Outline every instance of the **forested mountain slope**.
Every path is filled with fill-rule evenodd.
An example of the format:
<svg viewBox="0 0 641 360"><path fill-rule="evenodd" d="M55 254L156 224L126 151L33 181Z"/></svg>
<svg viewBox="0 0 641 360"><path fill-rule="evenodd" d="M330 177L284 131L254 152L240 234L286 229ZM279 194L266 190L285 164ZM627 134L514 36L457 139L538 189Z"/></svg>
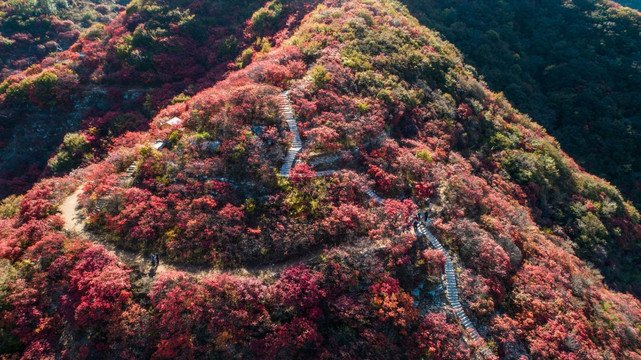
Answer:
<svg viewBox="0 0 641 360"><path fill-rule="evenodd" d="M589 171L605 178L618 186L638 207L641 203L641 47L641 13L604 0L587 0L569 1L551 0L535 1L523 0L499 2L493 1L425 1L406 0L407 4L422 23L440 32L464 53L466 61L475 66L494 91L502 91L510 102L546 128L575 160Z"/></svg>
<svg viewBox="0 0 641 360"><path fill-rule="evenodd" d="M617 2L621 4L622 5L627 6L637 10L641 10L641 1L637 0L622 0Z"/></svg>
<svg viewBox="0 0 641 360"><path fill-rule="evenodd" d="M21 198L6 199L0 208L0 353L27 359L54 358L312 358L475 359L498 357L509 359L641 359L641 302L627 291L639 294L638 263L641 233L640 214L612 185L581 170L546 131L477 79L456 48L413 18L400 2L389 0L325 0L308 12L270 49L248 55L224 79L156 112L146 131L116 135L105 157L68 175L40 181ZM104 249L105 242L147 259L152 253L181 271L165 271L155 278L155 270L134 265ZM87 231L68 232L59 208L80 187L79 206ZM412 232L411 221L427 208L438 243ZM247 17L251 28L277 10L271 2ZM300 147L295 167L279 175L289 150ZM275 272L252 275L271 264L282 264ZM288 122L291 107L302 144ZM468 332L471 323L478 331L479 341ZM189 270L193 267L212 269L210 274Z"/></svg>
<svg viewBox="0 0 641 360"><path fill-rule="evenodd" d="M38 63L45 57L67 49L81 36L98 31L113 19L117 13L123 10L126 4L111 0L101 1L85 1L35 0L24 1L12 0L3 1L0 4L0 82L13 73L18 72Z"/></svg>
<svg viewBox="0 0 641 360"><path fill-rule="evenodd" d="M110 146L113 138L127 131L144 130L155 112L173 102L183 101L221 78L225 72L243 64L281 41L291 27L296 25L306 10L314 6L315 1L299 1L275 2L252 22L251 15L265 4L263 0L221 1L154 1L136 0L128 4L125 10L105 26L98 24L85 31L68 50L53 54L24 71L13 74L0 83L0 196L23 192L36 180L51 173L63 173L84 164L100 160ZM64 134L78 131L73 138L64 139ZM19 57L20 51L12 48L8 53ZM60 144L59 156L50 158Z"/></svg>

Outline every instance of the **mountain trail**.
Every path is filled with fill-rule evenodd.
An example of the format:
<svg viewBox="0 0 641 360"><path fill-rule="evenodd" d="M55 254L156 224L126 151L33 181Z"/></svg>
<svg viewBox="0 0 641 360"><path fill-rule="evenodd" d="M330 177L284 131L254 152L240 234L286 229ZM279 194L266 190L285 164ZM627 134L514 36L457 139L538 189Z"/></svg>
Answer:
<svg viewBox="0 0 641 360"><path fill-rule="evenodd" d="M465 329L473 340L481 342L480 352L487 358L496 358L478 332L465 312L459 300L456 276L453 263L451 258L436 237L431 233L427 227L430 223L431 219L419 222L416 227L417 235L426 236L432 246L443 253L446 259L445 268L444 286L446 290L447 299Z"/></svg>
<svg viewBox="0 0 641 360"><path fill-rule="evenodd" d="M160 258L160 265L152 267L150 255L146 256L131 250L124 249L106 240L103 236L85 230L84 222L86 217L84 212L79 206L78 197L82 192L82 184L77 190L66 198L59 207L62 217L65 221L64 230L71 234L85 238L91 242L102 245L126 265L136 271L147 274L151 277L163 274L168 271L178 271L187 273L197 278L201 278L222 273L241 276L256 276L261 277L274 275L286 268L301 263L305 263L322 254L325 249L318 249L303 256L282 261L276 263L226 270L215 269L209 266L174 264L169 263Z"/></svg>
<svg viewBox="0 0 641 360"><path fill-rule="evenodd" d="M288 177L291 170L294 165L297 156L302 149L302 142L299 133L297 121L293 111L289 97L289 91L284 91L281 95L281 99L280 110L282 115L286 121L290 131L294 137L290 148L288 151L285 161L280 170L279 175L283 177Z"/></svg>
<svg viewBox="0 0 641 360"><path fill-rule="evenodd" d="M64 200L60 206L62 217L65 221L64 229L69 233L84 237L92 242L102 245L115 255L129 267L142 273L146 273L151 277L162 274L168 271L179 271L187 273L197 278L223 273L235 275L268 276L276 274L287 267L302 263L306 263L323 253L324 249L318 249L303 256L273 264L229 270L220 270L209 267L169 264L161 260L159 265L152 268L150 259L136 252L120 248L97 234L91 233L86 230L84 225L85 215L83 211L79 209L78 198L82 191L82 184L78 189ZM453 262L451 258L435 236L427 228L431 219L417 223L416 231L418 235L427 237L433 247L443 252L446 259L444 283L448 302L473 341L481 342L480 352L486 358L496 358L476 329L464 311L458 297L458 289ZM289 92L285 90L282 94L281 110L290 130L294 136L294 140L283 165L280 171L280 176L288 177L296 157L303 147L298 130L296 119L293 114L290 100L288 96ZM367 187L363 190L369 198L379 204L384 204L384 199L375 193L373 189ZM358 248L361 253L381 248L375 244L371 244ZM329 176L342 170L317 171L316 176Z"/></svg>

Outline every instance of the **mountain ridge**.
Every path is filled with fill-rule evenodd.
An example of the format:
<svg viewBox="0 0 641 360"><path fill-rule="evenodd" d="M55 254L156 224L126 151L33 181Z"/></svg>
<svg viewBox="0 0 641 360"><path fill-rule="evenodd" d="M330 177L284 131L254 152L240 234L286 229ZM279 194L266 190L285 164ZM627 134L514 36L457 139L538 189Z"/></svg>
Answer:
<svg viewBox="0 0 641 360"><path fill-rule="evenodd" d="M405 230L417 210L431 203L432 228L458 266L459 301L494 354L502 358L641 358L641 304L634 296L609 289L604 283L636 291L633 269L608 269L608 256L633 263L638 258L639 212L610 184L581 170L546 131L478 81L455 47L418 23L398 1L328 0L304 16L295 32L280 45L242 61L240 68L212 86L160 110L145 131L117 136L106 158L63 177L40 181L17 202L3 202L0 223L0 327L4 352L29 359L56 356L80 358L188 358L211 357L284 358L482 358L482 345L465 341L465 330L440 287L446 256ZM220 275L196 279L185 273L168 271L156 279L127 267L103 248L65 233L57 206L83 182L80 206L87 211L87 228L119 247L141 254L160 253L161 262L207 265L222 270L304 256L320 247L327 249L310 261L264 277ZM297 117L302 149L287 178L277 175L294 141L279 109L285 88ZM560 220L541 223L542 200L552 213L569 209ZM604 278L586 261L605 255ZM382 203L370 201L370 188L386 200ZM345 169L329 176L315 176L330 169ZM131 167L131 181L119 181ZM276 11L270 2L259 13ZM167 125L176 116L182 122Z"/></svg>

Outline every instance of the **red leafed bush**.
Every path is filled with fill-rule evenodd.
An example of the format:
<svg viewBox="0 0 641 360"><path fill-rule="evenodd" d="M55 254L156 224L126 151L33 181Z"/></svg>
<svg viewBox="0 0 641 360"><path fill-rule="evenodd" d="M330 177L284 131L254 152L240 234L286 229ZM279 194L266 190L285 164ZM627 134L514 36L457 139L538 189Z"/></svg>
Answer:
<svg viewBox="0 0 641 360"><path fill-rule="evenodd" d="M431 184L424 182L417 182L414 187L414 193L418 200L424 200L429 198L434 192L432 188Z"/></svg>
<svg viewBox="0 0 641 360"><path fill-rule="evenodd" d="M257 341L253 347L267 359L292 358L296 358L315 357L321 349L320 347L323 341L323 337L319 332L316 324L306 318L298 317L289 322L275 327L270 335L263 341Z"/></svg>
<svg viewBox="0 0 641 360"><path fill-rule="evenodd" d="M384 192L389 191L396 182L398 178L394 175L386 172L378 166L369 164L368 174L372 176L375 180L377 188Z"/></svg>
<svg viewBox="0 0 641 360"><path fill-rule="evenodd" d="M379 320L391 327L396 328L402 335L407 335L407 329L417 320L418 314L418 310L413 307L413 298L408 294L402 291L399 286L398 280L392 278L388 278L375 284L370 287L371 299L374 312Z"/></svg>
<svg viewBox="0 0 641 360"><path fill-rule="evenodd" d="M460 359L468 359L472 356L470 350L463 340L463 329L459 326L448 322L444 313L430 313L423 317L418 330L413 338L416 347L411 349L412 355L418 358L428 356L431 358L439 360Z"/></svg>
<svg viewBox="0 0 641 360"><path fill-rule="evenodd" d="M302 185L310 182L312 178L316 177L316 173L309 165L302 163L304 164L297 164L291 169L289 178L293 184L298 185Z"/></svg>
<svg viewBox="0 0 641 360"><path fill-rule="evenodd" d="M160 358L193 357L195 344L190 340L191 332L206 325L205 317L204 294L200 286L183 273L173 272L167 272L158 279L149 295L153 306L157 314L152 320L159 331L160 340L154 356Z"/></svg>
<svg viewBox="0 0 641 360"><path fill-rule="evenodd" d="M279 86L283 87L286 86L287 81L292 78L292 74L288 67L278 64L266 64L262 70L262 73L260 79L261 81L275 86Z"/></svg>
<svg viewBox="0 0 641 360"><path fill-rule="evenodd" d="M330 234L334 236L340 236L343 240L347 240L351 238L350 234L354 234L362 228L366 224L367 216L366 218L367 213L364 209L356 205L343 203L338 206L332 206L331 215L325 218L322 223L322 228Z"/></svg>
<svg viewBox="0 0 641 360"><path fill-rule="evenodd" d="M440 250L434 249L425 249L421 254L422 258L425 262L427 269L429 275L435 276L439 276L443 274L446 260L444 253Z"/></svg>
<svg viewBox="0 0 641 360"><path fill-rule="evenodd" d="M55 207L53 203L49 200L52 196L54 189L54 183L49 183L37 187L28 192L22 200L20 212L20 217L23 222L27 222L31 220L35 220L42 219L54 213Z"/></svg>
<svg viewBox="0 0 641 360"><path fill-rule="evenodd" d="M312 129L306 132L306 137L311 138L311 142L310 146L315 149L321 151L334 151L338 149L340 145L337 142L339 137L339 133L335 130L329 127L325 126L321 126Z"/></svg>
<svg viewBox="0 0 641 360"><path fill-rule="evenodd" d="M98 245L93 245L85 250L69 275L70 281L69 294L63 302L67 310L73 313L74 319L80 327L97 326L104 321L108 321L110 316L121 313L130 300L130 288L128 272L117 265L117 258L103 247Z"/></svg>
<svg viewBox="0 0 641 360"><path fill-rule="evenodd" d="M0 258L5 259L12 261L18 260L22 255L22 249L20 246L20 241L17 237L14 230L12 221L0 219Z"/></svg>
<svg viewBox="0 0 641 360"><path fill-rule="evenodd" d="M269 288L269 292L273 298L275 302L282 304L282 306L293 306L300 310L305 310L318 306L320 301L326 296L325 291L320 288L320 284L322 273L310 270L300 266L288 268L282 272L280 278L274 285Z"/></svg>

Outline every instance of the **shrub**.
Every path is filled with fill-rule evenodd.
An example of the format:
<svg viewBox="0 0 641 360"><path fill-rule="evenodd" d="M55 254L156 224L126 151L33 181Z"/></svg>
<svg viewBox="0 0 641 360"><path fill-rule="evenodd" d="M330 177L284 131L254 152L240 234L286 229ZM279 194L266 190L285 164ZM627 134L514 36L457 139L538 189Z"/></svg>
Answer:
<svg viewBox="0 0 641 360"><path fill-rule="evenodd" d="M360 114L366 114L369 108L369 106L366 102L362 102L357 104L357 108Z"/></svg>
<svg viewBox="0 0 641 360"><path fill-rule="evenodd" d="M198 132L196 135L196 140L201 141L211 140L212 138L211 134L209 132L203 131L205 132Z"/></svg>
<svg viewBox="0 0 641 360"><path fill-rule="evenodd" d="M191 97L182 93L176 96L171 100L171 104L173 105L177 103L180 103L185 102L191 99Z"/></svg>
<svg viewBox="0 0 641 360"><path fill-rule="evenodd" d="M89 144L84 134L76 133L67 133L64 138L63 143L57 153L48 163L50 169L55 172L61 172L70 170L81 163L85 154L89 149Z"/></svg>
<svg viewBox="0 0 641 360"><path fill-rule="evenodd" d="M332 79L323 65L317 65L310 70L310 75L312 79L315 88L318 89L322 88L326 84Z"/></svg>
<svg viewBox="0 0 641 360"><path fill-rule="evenodd" d="M429 151L425 149L423 149L417 151L415 157L416 155L416 158L424 161L431 164L432 162L433 164L433 159Z"/></svg>
<svg viewBox="0 0 641 360"><path fill-rule="evenodd" d="M227 37L224 41L219 44L218 49L218 54L221 56L227 56L235 54L237 49L238 44L238 40L235 36L231 35L231 36Z"/></svg>
<svg viewBox="0 0 641 360"><path fill-rule="evenodd" d="M283 9L283 7L279 0L275 0L266 7L261 8L252 15L252 26L258 34L263 34L266 29L278 21Z"/></svg>
<svg viewBox="0 0 641 360"><path fill-rule="evenodd" d="M55 105L55 94L54 89L58 86L59 82L59 77L55 73L48 71L44 71L35 79L34 84L33 90L33 94L40 102L45 103L52 105Z"/></svg>
<svg viewBox="0 0 641 360"><path fill-rule="evenodd" d="M236 63L239 68L242 68L250 64L252 60L253 56L253 49L249 48L246 48L241 54Z"/></svg>
<svg viewBox="0 0 641 360"><path fill-rule="evenodd" d="M11 195L4 199L0 203L0 218L11 218L15 216L19 213L20 209L20 204L24 196Z"/></svg>

